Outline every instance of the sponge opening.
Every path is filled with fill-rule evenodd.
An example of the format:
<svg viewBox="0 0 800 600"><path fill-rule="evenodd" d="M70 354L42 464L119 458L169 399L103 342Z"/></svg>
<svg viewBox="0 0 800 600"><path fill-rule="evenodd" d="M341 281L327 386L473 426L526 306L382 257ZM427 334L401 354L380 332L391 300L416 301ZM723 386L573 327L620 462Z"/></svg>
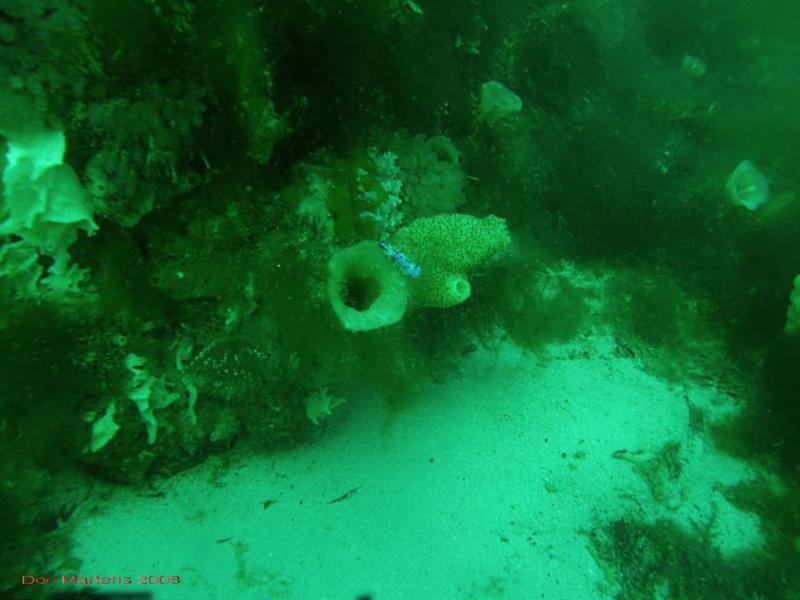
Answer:
<svg viewBox="0 0 800 600"><path fill-rule="evenodd" d="M357 311L362 312L366 311L371 307L381 294L381 286L379 281L375 277L355 275L348 275L343 283L343 289L342 298L345 305Z"/></svg>

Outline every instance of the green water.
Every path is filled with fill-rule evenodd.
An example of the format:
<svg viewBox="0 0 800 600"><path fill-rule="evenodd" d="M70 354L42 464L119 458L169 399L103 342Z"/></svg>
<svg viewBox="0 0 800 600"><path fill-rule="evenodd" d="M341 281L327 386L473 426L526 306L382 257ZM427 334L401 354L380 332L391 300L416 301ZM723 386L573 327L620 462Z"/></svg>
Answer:
<svg viewBox="0 0 800 600"><path fill-rule="evenodd" d="M0 522L0 597L105 597L101 580L40 583L22 577L165 575L130 570L145 550L133 544L101 572L82 571L107 552L81 530L102 514L108 540L158 505L185 507L182 477L195 472L207 485L192 492L205 499L230 485L229 523L247 522L252 538L218 532L226 518L188 517L183 568L192 585L142 588L156 598L401 598L796 599L800 594L800 7L790 1L700 0L575 1L408 0L0 0ZM233 464L276 478L263 502L271 527L243 517ZM534 506L553 511L559 505L590 508L566 535L552 521L549 555L535 543ZM274 530L286 536L284 562L254 575L258 541ZM364 563L335 567L336 540L358 540L359 525L382 514L364 538ZM331 501L345 512L336 525L291 533L297 522L315 522ZM224 539L232 566L206 567L205 539ZM606 499L585 497L593 473L621 478ZM450 504L469 531L418 518ZM272 511L277 496L319 505L319 513ZM358 476L327 489L315 469ZM397 507L387 500L395 478L406 482ZM440 468L433 485L413 457ZM448 400L473 389L476 401Z"/></svg>

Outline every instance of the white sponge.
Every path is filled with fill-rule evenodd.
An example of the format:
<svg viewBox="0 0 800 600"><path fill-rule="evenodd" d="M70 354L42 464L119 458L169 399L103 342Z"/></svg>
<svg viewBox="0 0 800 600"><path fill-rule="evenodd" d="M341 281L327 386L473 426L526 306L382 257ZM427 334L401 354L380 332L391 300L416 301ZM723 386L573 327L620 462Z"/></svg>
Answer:
<svg viewBox="0 0 800 600"><path fill-rule="evenodd" d="M92 212L78 178L72 168L63 163L66 146L64 134L60 131L43 131L8 141L7 162L3 175L4 203L0 211L0 235L14 234L36 246L45 254L53 255L74 241L77 229L81 228L91 233L98 229L92 218Z"/></svg>
<svg viewBox="0 0 800 600"><path fill-rule="evenodd" d="M6 165L2 175L3 187L3 198L0 204L0 236L14 235L21 239L14 242L16 254L32 257L43 254L54 260L42 282L46 289L58 295L76 291L84 272L71 264L68 249L77 238L79 228L91 234L98 228L93 220L91 208L78 177L72 168L63 162L66 146L64 132L41 129L37 131L17 135L7 140ZM41 268L30 268L25 271L36 277L35 290ZM13 276L6 268L1 268L0 275Z"/></svg>

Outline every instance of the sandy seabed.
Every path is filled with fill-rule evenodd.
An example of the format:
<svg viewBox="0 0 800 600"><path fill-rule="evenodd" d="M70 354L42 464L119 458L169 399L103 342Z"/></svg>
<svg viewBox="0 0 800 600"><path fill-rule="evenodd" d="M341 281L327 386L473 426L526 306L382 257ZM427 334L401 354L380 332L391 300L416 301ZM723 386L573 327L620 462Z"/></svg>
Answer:
<svg viewBox="0 0 800 600"><path fill-rule="evenodd" d="M156 484L157 494L117 488L106 499L87 502L74 517L74 554L83 561L80 576L161 577L165 583L106 586L121 591L152 591L156 599L277 599L302 600L507 598L561 600L609 599L616 591L614 579L592 554L589 534L610 521L632 513L643 519L668 518L690 531L698 523L712 523L712 542L725 555L763 544L757 517L729 505L719 489L756 476L756 469L716 451L707 435L692 426L690 409L703 411L706 420L722 419L736 411L735 400L713 386L671 385L646 373L636 359L616 356L613 340L599 337L555 349L545 362L506 343L495 351L480 350L466 361L461 376L428 388L398 414L390 414L384 402L365 391L338 408L316 443L266 456L242 445L225 457L214 457L198 467ZM654 469L665 447L680 447L680 476Z"/></svg>

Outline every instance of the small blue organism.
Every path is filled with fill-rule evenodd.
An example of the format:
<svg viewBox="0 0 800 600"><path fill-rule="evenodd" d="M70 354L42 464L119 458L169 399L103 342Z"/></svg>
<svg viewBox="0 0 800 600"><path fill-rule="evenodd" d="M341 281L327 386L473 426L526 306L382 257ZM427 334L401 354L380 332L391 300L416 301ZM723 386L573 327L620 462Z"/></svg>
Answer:
<svg viewBox="0 0 800 600"><path fill-rule="evenodd" d="M413 262L404 254L395 248L385 240L383 240L378 243L385 255L394 262L397 267L407 276L413 278L419 277L421 273L421 268Z"/></svg>

